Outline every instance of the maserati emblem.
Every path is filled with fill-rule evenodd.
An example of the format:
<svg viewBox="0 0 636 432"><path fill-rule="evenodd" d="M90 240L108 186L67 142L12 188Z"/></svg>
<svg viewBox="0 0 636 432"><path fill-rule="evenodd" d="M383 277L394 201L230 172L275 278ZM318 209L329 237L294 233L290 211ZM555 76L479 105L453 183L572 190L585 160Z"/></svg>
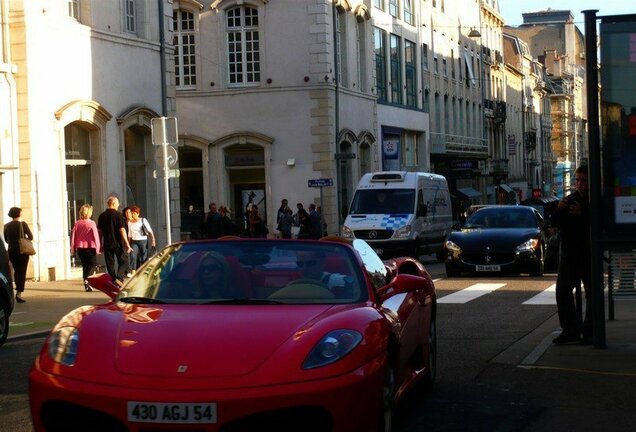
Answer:
<svg viewBox="0 0 636 432"><path fill-rule="evenodd" d="M369 232L369 238L372 239L376 239L378 234L377 235L377 231L373 230Z"/></svg>
<svg viewBox="0 0 636 432"><path fill-rule="evenodd" d="M484 260L487 264L491 262L491 258L490 255L486 254L484 258Z"/></svg>
<svg viewBox="0 0 636 432"><path fill-rule="evenodd" d="M178 373L184 373L186 372L188 368L187 365L180 365L177 370Z"/></svg>

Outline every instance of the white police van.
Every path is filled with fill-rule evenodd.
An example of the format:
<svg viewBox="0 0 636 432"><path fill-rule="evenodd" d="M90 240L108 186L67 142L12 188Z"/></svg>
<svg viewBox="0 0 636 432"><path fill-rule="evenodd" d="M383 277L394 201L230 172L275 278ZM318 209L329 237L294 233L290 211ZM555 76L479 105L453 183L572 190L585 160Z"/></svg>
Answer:
<svg viewBox="0 0 636 432"><path fill-rule="evenodd" d="M418 258L424 254L436 253L439 261L443 260L443 245L452 228L451 200L447 180L442 175L418 172L385 171L365 174L359 181L343 226L343 237L364 239L383 258L405 254Z"/></svg>

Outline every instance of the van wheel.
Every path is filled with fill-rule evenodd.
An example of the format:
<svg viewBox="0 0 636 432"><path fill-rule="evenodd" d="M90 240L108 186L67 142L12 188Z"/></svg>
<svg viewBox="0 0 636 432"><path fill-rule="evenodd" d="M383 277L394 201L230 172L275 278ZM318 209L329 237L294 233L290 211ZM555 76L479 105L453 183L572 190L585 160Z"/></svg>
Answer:
<svg viewBox="0 0 636 432"><path fill-rule="evenodd" d="M411 253L412 257L418 260L420 259L421 251L419 240L416 240L412 249Z"/></svg>

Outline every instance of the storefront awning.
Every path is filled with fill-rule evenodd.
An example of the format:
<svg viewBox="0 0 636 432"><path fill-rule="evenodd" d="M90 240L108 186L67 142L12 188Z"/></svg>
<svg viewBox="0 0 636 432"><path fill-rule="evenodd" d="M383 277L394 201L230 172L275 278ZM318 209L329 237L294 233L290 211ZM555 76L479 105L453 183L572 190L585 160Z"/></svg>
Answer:
<svg viewBox="0 0 636 432"><path fill-rule="evenodd" d="M511 187L506 184L502 184L504 183L498 185L501 189L508 193L515 193L513 189Z"/></svg>
<svg viewBox="0 0 636 432"><path fill-rule="evenodd" d="M481 192L478 191L473 188L468 187L466 188L458 188L456 192L460 195L462 195L470 200L471 199L477 199L481 197L482 196Z"/></svg>

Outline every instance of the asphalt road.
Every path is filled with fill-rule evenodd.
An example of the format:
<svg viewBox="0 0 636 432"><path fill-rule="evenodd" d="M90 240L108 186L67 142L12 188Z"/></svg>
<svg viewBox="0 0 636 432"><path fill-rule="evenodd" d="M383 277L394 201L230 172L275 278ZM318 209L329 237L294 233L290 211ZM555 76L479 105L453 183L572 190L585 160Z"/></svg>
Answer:
<svg viewBox="0 0 636 432"><path fill-rule="evenodd" d="M520 367L519 354L526 355L536 346L519 346L521 340L552 317L556 310L555 304L524 304L527 300L535 299L555 282L555 275L547 275L541 278L519 277L466 277L437 280L438 306L439 367L437 385L430 391L412 393L397 411L396 432L435 431L530 431L534 432L571 431L600 431L607 432L632 430L636 417L636 402L633 391L636 387L636 376L563 369ZM6 344L0 351L0 430L23 432L31 430L27 390L27 373L42 343L43 338ZM434 277L440 277L442 266L423 259ZM553 298L549 291L545 299Z"/></svg>

